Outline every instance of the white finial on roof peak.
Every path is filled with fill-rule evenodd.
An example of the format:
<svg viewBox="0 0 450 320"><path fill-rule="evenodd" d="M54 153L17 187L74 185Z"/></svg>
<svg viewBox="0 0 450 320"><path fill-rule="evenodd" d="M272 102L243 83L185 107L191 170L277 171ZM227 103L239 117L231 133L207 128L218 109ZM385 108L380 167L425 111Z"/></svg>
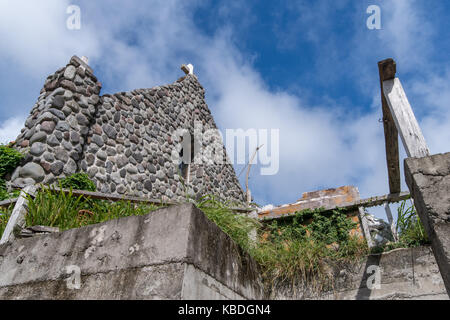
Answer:
<svg viewBox="0 0 450 320"><path fill-rule="evenodd" d="M192 64L186 64L188 65L183 64L181 67L181 70L186 73L184 74L189 74L193 75L194 68Z"/></svg>

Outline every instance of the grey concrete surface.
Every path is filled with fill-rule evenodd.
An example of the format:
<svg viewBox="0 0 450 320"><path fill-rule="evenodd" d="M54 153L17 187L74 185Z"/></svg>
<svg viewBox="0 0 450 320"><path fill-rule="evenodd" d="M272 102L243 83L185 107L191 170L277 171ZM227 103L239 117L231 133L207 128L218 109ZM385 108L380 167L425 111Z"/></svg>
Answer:
<svg viewBox="0 0 450 320"><path fill-rule="evenodd" d="M420 218L429 237L435 257L446 286L447 292L450 297L450 153L438 154L421 158L411 158L405 159L405 177Z"/></svg>
<svg viewBox="0 0 450 320"><path fill-rule="evenodd" d="M156 210L146 215L127 217L81 228L15 240L0 246L0 299L249 299L447 299L445 288L430 247L395 250L381 255L374 255L349 263L334 266L332 271L335 281L318 292L312 290L311 284L292 287L280 284L265 292L256 262L245 253L223 232L200 211L190 203ZM377 284L379 279L380 288L369 288L371 283ZM378 278L374 279L374 268L379 270Z"/></svg>
<svg viewBox="0 0 450 320"><path fill-rule="evenodd" d="M448 298L442 278L430 247L418 247L416 248L398 249L382 254L373 255L350 264L335 266L332 271L335 278L334 282L328 284L328 288L320 292L312 290L311 286L299 286L279 285L272 291L271 299L323 299L346 300L401 300L420 299L447 300Z"/></svg>
<svg viewBox="0 0 450 320"><path fill-rule="evenodd" d="M191 299L236 298L255 298L262 297L259 275L256 271L256 264L249 256L241 252L237 245L199 210L190 204L158 209L144 216L132 216L63 232L16 240L0 246L0 298L7 299L144 299L184 299L183 294Z"/></svg>

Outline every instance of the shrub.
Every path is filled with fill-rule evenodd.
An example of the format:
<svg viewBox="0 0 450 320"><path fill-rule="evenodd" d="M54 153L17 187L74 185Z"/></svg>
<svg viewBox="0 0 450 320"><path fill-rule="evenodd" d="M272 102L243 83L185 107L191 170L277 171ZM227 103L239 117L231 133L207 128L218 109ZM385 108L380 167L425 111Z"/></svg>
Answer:
<svg viewBox="0 0 450 320"><path fill-rule="evenodd" d="M61 179L60 180L61 186L64 188L70 188L78 190L95 191L96 191L96 187L95 183L91 180L89 178L87 174L85 173L74 173L68 177Z"/></svg>
<svg viewBox="0 0 450 320"><path fill-rule="evenodd" d="M425 231L423 226L413 204L412 203L410 207L406 207L406 200L401 203L401 204L398 208L397 228L397 232L399 236L399 242L403 244L408 247L418 246L429 243L428 238Z"/></svg>
<svg viewBox="0 0 450 320"><path fill-rule="evenodd" d="M356 236L351 236L350 231L355 225L342 210L335 210L331 212L323 212L323 210L307 210L298 212L293 219L265 224L246 216L233 213L231 209L211 196L196 203L197 207L201 209L209 219L215 223L258 262L267 287L282 283L294 284L307 281L317 290L322 289L332 282L333 276L330 272L330 266L351 261L368 253L368 248L366 242ZM249 239L252 233L255 239Z"/></svg>
<svg viewBox="0 0 450 320"><path fill-rule="evenodd" d="M13 148L4 145L0 145L0 179L4 179L7 174L12 172L19 164L22 159L23 159L23 155L18 151Z"/></svg>
<svg viewBox="0 0 450 320"><path fill-rule="evenodd" d="M197 207L203 211L209 219L217 225L245 250L247 250L251 247L252 243L249 237L251 232L261 228L261 224L256 220L243 215L236 214L228 207L230 207L228 203L221 202L216 196L208 195L201 198L195 203Z"/></svg>
<svg viewBox="0 0 450 320"><path fill-rule="evenodd" d="M9 218L11 215L15 204L12 204L5 208L0 208L0 237L1 237L8 222Z"/></svg>
<svg viewBox="0 0 450 320"><path fill-rule="evenodd" d="M371 253L379 253L388 251L399 248L408 248L431 244L413 204L406 206L406 201L405 199L397 209L398 214L397 218L396 227L398 238L398 242L389 242L380 247L373 248Z"/></svg>
<svg viewBox="0 0 450 320"><path fill-rule="evenodd" d="M0 201L16 196L20 191L13 191L12 193L8 193L6 186L5 179L4 181L6 175L13 172L15 168L19 165L21 160L22 160L23 156L20 152L16 150L11 147L4 145L0 145Z"/></svg>

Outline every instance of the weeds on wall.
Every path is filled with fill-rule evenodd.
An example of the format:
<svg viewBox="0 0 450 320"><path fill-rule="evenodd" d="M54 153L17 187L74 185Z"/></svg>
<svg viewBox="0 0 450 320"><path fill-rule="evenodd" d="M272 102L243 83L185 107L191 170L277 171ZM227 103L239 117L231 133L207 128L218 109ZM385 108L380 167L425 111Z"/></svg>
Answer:
<svg viewBox="0 0 450 320"><path fill-rule="evenodd" d="M231 204L220 201L215 196L204 196L194 203L200 209L244 250L250 254L258 264L268 291L279 285L291 285L292 289L307 283L310 289L321 292L333 289L335 266L342 266L356 261L370 253L365 240L351 234L351 230L355 228L355 223L351 221L343 210L324 211L320 209L299 211L292 219L267 223L263 223L246 215L233 213ZM111 202L93 199L53 190L42 187L35 197L27 196L29 210L26 216L26 226L43 225L57 227L63 230L80 227L122 217L147 214L161 206L142 204L137 204L126 201ZM398 229L401 243L405 246L412 246L424 244L426 235L413 207L407 207L404 202L399 208ZM2 233L7 221L8 213L0 215L0 232Z"/></svg>
<svg viewBox="0 0 450 320"><path fill-rule="evenodd" d="M230 208L231 207L230 203L226 203L219 200L214 196L209 195L201 198L199 201L195 202L196 206L204 212L206 216L222 229L226 233L238 244L240 245L243 250L250 251L254 246L254 242L251 238L251 233L256 235L255 231L262 229L262 224L258 221L243 214L242 215L234 213Z"/></svg>
<svg viewBox="0 0 450 320"><path fill-rule="evenodd" d="M364 240L350 234L350 230L354 228L354 223L347 218L346 213L338 209L330 213L326 213L321 210L306 210L297 213L293 220L281 222L275 221L267 225L244 215L235 214L225 205L213 197L206 197L196 204L205 214L258 262L267 290L279 284L285 284L294 286L301 283L308 283L309 287L319 291L332 288L334 276L331 266L352 261L367 254L369 248Z"/></svg>
<svg viewBox="0 0 450 320"><path fill-rule="evenodd" d="M25 218L26 222L26 226L42 225L47 226L57 227L61 230L65 230L103 222L114 219L135 215L143 215L161 207L151 204L133 203L129 201L121 201L111 202L106 200L92 199L88 197L73 195L72 189L67 193L61 191L54 191L51 187L43 187L34 198L27 194L28 208L28 212Z"/></svg>
<svg viewBox="0 0 450 320"><path fill-rule="evenodd" d="M398 236L398 242L390 242L379 248L375 248L373 252L383 252L399 248L405 248L421 246L430 244L430 242L420 219L412 202L408 205L407 200L404 200L397 209L397 216L396 229Z"/></svg>

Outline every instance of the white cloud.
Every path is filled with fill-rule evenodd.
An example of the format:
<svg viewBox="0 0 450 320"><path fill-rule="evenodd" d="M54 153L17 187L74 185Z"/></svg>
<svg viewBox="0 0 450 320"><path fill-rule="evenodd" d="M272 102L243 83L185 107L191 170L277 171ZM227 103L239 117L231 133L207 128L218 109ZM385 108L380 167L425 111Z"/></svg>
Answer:
<svg viewBox="0 0 450 320"><path fill-rule="evenodd" d="M20 131L24 126L25 118L23 117L15 117L6 120L1 123L0 128L0 144L7 144L10 142L15 140Z"/></svg>
<svg viewBox="0 0 450 320"><path fill-rule="evenodd" d="M38 77L50 69L65 64L70 56L77 52L83 52L97 50L96 46L95 35L85 28L75 31L67 30L66 25L66 19L70 16L65 12L70 3L68 0L50 0L40 1L24 0L20 1L6 0L0 2L0 36L4 47L0 55L3 59L7 59L21 68L25 69L31 75Z"/></svg>

